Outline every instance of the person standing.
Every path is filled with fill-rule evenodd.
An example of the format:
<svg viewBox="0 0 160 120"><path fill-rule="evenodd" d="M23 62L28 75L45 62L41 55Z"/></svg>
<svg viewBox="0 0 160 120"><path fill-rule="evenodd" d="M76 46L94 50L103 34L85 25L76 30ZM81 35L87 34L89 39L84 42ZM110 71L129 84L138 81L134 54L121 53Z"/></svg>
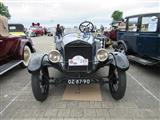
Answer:
<svg viewBox="0 0 160 120"><path fill-rule="evenodd" d="M47 35L47 29L48 28L44 27L44 34Z"/></svg>
<svg viewBox="0 0 160 120"><path fill-rule="evenodd" d="M62 38L62 29L60 28L60 24L57 24L56 31L56 37L57 35L59 40L61 36Z"/></svg>
<svg viewBox="0 0 160 120"><path fill-rule="evenodd" d="M104 26L102 24L100 28L102 35L104 31Z"/></svg>
<svg viewBox="0 0 160 120"><path fill-rule="evenodd" d="M64 28L65 30L64 26L60 26L60 27L62 31L62 35L64 35Z"/></svg>

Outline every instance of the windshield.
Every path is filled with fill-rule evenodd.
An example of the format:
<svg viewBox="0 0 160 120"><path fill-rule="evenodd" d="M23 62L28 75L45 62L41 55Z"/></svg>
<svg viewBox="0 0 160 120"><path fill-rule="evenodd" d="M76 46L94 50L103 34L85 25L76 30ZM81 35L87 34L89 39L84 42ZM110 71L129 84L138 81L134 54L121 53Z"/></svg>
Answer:
<svg viewBox="0 0 160 120"><path fill-rule="evenodd" d="M24 28L23 25L10 25L10 23L8 27L10 33L11 32L24 32Z"/></svg>
<svg viewBox="0 0 160 120"><path fill-rule="evenodd" d="M30 27L30 30L42 30L42 27L38 26L36 26L32 27L34 26Z"/></svg>
<svg viewBox="0 0 160 120"><path fill-rule="evenodd" d="M30 30L36 30L38 28L34 27L30 27Z"/></svg>

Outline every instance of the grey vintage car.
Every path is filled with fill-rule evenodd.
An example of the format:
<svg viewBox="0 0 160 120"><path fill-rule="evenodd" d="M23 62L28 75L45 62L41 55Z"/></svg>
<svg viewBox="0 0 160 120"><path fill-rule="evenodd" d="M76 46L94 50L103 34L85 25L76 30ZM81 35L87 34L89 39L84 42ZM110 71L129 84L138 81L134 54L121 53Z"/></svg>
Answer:
<svg viewBox="0 0 160 120"><path fill-rule="evenodd" d="M70 33L65 35L61 38L56 40L56 49L47 54L42 54L38 53L34 55L31 59L29 63L28 70L31 74L32 88L34 96L38 101L44 101L47 97L49 89L49 83L61 83L63 82L68 84L72 84L78 85L94 83L109 83L109 87L112 95L114 99L119 100L124 96L126 88L126 75L125 71L129 68L129 64L128 60L126 56L123 52L109 52L105 47L105 38L100 36L99 37L95 36L93 32L94 26L91 22L87 21L81 23L79 27L80 32ZM108 76L106 81L100 78L96 78L91 75L104 66L109 66ZM65 77L58 78L51 78L48 71L48 67L52 67L60 71ZM108 71L103 71L106 72Z"/></svg>

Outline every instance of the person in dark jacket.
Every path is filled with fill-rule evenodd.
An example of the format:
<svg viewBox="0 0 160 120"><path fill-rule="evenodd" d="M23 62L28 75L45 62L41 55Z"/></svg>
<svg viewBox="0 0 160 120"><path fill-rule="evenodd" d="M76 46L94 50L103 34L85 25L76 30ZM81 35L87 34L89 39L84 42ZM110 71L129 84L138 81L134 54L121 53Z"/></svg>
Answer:
<svg viewBox="0 0 160 120"><path fill-rule="evenodd" d="M59 40L61 36L62 38L62 29L60 28L60 24L57 24L56 31L56 36L58 36Z"/></svg>

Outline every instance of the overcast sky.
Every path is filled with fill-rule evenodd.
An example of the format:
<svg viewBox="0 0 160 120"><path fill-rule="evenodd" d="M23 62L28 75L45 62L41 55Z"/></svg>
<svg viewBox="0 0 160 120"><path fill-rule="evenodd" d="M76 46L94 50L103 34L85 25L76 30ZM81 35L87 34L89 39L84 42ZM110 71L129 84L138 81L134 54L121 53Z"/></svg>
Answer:
<svg viewBox="0 0 160 120"><path fill-rule="evenodd" d="M133 15L136 14L145 13L160 12L160 0L0 0L3 1L6 6L8 6L11 16L11 20L9 20L9 22L16 23L21 23L28 27L33 22L39 22L43 25L48 26L54 26L58 23L68 26L75 25L80 25L78 24L85 20L89 20L91 21L98 26L102 24L102 25L107 26L111 23L112 19L111 20L111 15L114 10L120 10L124 12L123 16Z"/></svg>

